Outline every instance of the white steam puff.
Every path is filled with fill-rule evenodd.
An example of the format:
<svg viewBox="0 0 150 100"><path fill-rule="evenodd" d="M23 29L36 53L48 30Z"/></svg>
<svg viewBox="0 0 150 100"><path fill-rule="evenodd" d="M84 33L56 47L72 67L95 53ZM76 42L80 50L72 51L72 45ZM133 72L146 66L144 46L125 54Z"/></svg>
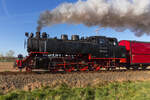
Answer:
<svg viewBox="0 0 150 100"><path fill-rule="evenodd" d="M93 26L106 27L110 27L115 29L118 31L124 31L125 29L129 29L134 32L137 36L140 36L144 34L150 34L150 0L91 0L83 1L79 0L78 2L74 3L64 3L59 6L51 11L46 11L41 14L39 19L38 21L38 25L37 30L39 31L43 28L41 27L50 26L54 24L64 23L77 24L83 24L87 26Z"/></svg>

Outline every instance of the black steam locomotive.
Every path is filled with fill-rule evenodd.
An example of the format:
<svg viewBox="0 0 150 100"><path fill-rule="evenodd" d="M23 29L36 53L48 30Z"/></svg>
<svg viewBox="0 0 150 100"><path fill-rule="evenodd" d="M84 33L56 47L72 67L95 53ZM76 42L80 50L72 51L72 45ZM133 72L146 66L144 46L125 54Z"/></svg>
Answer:
<svg viewBox="0 0 150 100"><path fill-rule="evenodd" d="M41 36L40 32L36 32L36 36L32 33L29 35L28 33L24 34L28 37L27 44L27 50L29 54L30 55L25 58L24 58L20 55L18 56L19 60L17 60L17 62L18 68L23 69L21 68L26 68L27 71L31 71L33 69L45 69L49 70L53 72L61 71L65 71L69 72L74 71L96 70L105 69L114 69L118 66L126 66L125 64L127 63L126 58L126 54L127 54L125 46L119 46L116 38L112 38L101 36L81 37L80 39L79 35L72 35L71 39L69 40L67 35L61 35L61 39L56 38L58 37L53 38L49 38L48 34L44 31Z"/></svg>

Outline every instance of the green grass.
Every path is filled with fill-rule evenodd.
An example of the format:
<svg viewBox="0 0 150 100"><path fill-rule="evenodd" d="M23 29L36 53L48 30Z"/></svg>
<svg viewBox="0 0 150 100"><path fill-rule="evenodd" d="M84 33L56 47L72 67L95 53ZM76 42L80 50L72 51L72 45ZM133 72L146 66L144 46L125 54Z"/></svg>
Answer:
<svg viewBox="0 0 150 100"><path fill-rule="evenodd" d="M43 87L43 88L31 91L23 91L19 90L13 91L9 93L5 94L2 94L0 91L0 100L150 100L150 81L141 82L139 81L137 82L126 82L120 83L118 82L110 83L106 85L101 85L93 87L79 88L70 88L66 85L64 84L58 88L59 87L52 89L54 88L47 87Z"/></svg>

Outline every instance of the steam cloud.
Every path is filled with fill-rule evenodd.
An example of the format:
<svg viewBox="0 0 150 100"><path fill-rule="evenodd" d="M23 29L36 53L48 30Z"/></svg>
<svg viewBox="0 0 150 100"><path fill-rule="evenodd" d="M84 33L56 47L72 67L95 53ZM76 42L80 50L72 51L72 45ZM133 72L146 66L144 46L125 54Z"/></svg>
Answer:
<svg viewBox="0 0 150 100"><path fill-rule="evenodd" d="M83 24L90 27L91 26L95 26L104 27L102 28L108 27L116 29L118 31L124 31L125 29L129 29L133 32L138 36L145 34L149 35L150 33L150 0L91 0L83 1L79 0L78 2L74 3L64 3L57 7L51 11L46 11L42 13L41 13L38 23L37 31L40 31L43 27L48 26L50 26L54 24L64 23L75 24Z"/></svg>

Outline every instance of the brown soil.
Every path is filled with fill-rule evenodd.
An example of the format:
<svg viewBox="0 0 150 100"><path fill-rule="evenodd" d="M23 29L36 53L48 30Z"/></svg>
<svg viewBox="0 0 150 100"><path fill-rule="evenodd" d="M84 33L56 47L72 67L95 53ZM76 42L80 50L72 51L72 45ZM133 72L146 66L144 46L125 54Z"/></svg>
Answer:
<svg viewBox="0 0 150 100"><path fill-rule="evenodd" d="M118 82L127 81L135 81L139 80L142 81L146 80L150 80L150 72L148 71L129 71L125 72L97 72L93 73L89 72L80 73L74 72L76 73L59 74L61 73L53 74L37 74L33 73L27 74L28 73L20 74L10 74L4 73L6 74L0 74L0 90L4 92L8 92L10 90L18 89L31 90L42 87L43 86L49 86L54 88L55 87L59 86L64 83L71 87L78 87L95 86L101 84L101 85L109 82L120 81Z"/></svg>

